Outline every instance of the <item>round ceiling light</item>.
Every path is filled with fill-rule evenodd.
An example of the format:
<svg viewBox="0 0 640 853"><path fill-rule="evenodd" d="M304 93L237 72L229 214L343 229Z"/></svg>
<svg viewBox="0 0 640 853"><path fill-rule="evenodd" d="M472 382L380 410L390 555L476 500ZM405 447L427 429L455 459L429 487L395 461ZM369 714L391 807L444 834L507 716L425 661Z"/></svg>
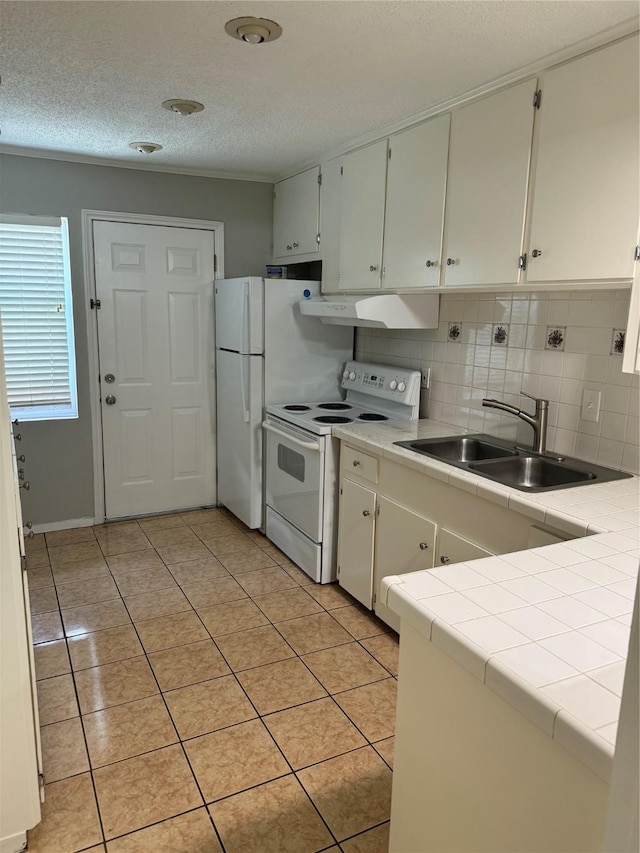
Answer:
<svg viewBox="0 0 640 853"><path fill-rule="evenodd" d="M134 142L129 144L129 147L143 154L151 154L162 149L162 146L158 144L150 142Z"/></svg>
<svg viewBox="0 0 640 853"><path fill-rule="evenodd" d="M181 116L187 116L200 111L204 110L204 105L196 101L177 99L171 99L163 102L162 106L166 109L176 113Z"/></svg>
<svg viewBox="0 0 640 853"><path fill-rule="evenodd" d="M251 17L244 17L231 20L225 25L225 29L228 34L235 38L250 44L259 44L275 40L282 34L282 30L280 26L273 21L267 19Z"/></svg>

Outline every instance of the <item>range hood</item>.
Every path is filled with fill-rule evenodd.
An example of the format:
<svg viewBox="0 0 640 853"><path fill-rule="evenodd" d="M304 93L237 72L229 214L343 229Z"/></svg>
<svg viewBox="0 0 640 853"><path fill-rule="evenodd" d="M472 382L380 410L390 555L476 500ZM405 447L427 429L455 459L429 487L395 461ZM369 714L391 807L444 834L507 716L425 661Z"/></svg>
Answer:
<svg viewBox="0 0 640 853"><path fill-rule="evenodd" d="M418 329L437 328L439 315L439 294L415 294L409 295L387 294L364 296L352 296L309 297L300 301L299 306L302 314L319 318L322 322L341 325L396 329Z"/></svg>

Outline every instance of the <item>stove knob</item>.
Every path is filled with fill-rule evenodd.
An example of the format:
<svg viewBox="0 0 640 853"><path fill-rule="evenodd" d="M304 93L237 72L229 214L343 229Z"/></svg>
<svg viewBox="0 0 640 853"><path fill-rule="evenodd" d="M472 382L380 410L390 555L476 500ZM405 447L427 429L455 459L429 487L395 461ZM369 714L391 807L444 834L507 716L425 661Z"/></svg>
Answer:
<svg viewBox="0 0 640 853"><path fill-rule="evenodd" d="M342 377L344 380L348 379L350 374L348 369L345 369L343 373Z"/></svg>
<svg viewBox="0 0 640 853"><path fill-rule="evenodd" d="M404 392L406 389L406 383L402 381L400 382L399 382L397 387L400 392Z"/></svg>
<svg viewBox="0 0 640 853"><path fill-rule="evenodd" d="M396 390L397 386L397 382L394 378L394 380L391 380L390 385L391 386L389 386L392 391Z"/></svg>
<svg viewBox="0 0 640 853"><path fill-rule="evenodd" d="M354 381L356 378L356 373L353 371L352 370L349 374L349 380Z"/></svg>

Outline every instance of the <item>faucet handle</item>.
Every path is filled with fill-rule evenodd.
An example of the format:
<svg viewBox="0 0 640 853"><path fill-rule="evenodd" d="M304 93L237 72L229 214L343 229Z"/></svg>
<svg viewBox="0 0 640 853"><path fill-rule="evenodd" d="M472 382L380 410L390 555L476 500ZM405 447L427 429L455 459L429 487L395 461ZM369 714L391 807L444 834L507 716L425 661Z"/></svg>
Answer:
<svg viewBox="0 0 640 853"><path fill-rule="evenodd" d="M523 390L520 391L521 395L534 400L536 404L536 408L548 408L549 401L542 398L538 398L533 395L529 394Z"/></svg>

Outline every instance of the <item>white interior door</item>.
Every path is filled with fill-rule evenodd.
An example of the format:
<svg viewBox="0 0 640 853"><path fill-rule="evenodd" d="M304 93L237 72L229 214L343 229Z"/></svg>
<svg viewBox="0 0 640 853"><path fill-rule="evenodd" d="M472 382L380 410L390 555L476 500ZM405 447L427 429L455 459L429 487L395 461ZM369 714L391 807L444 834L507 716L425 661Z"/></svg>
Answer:
<svg viewBox="0 0 640 853"><path fill-rule="evenodd" d="M93 226L96 290L101 306L97 312L100 364L104 478L106 518L113 518L215 504L214 365L213 296L214 262L214 233L206 230L97 221Z"/></svg>

